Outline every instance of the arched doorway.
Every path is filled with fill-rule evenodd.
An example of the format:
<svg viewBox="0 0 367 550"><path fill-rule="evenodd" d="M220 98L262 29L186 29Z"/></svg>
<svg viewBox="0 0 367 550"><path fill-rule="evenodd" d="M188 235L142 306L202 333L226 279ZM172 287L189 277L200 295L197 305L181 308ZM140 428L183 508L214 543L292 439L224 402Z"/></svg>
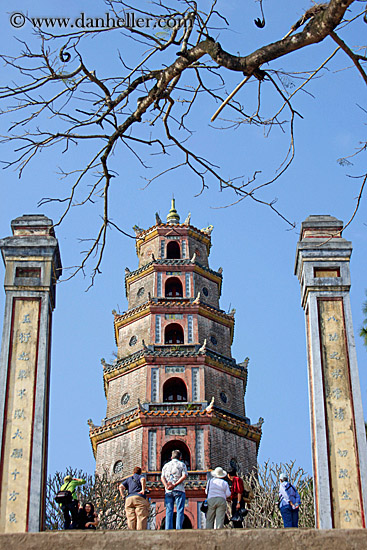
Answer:
<svg viewBox="0 0 367 550"><path fill-rule="evenodd" d="M181 378L173 377L168 379L165 383L163 387L163 402L187 402L187 388L185 384Z"/></svg>
<svg viewBox="0 0 367 550"><path fill-rule="evenodd" d="M171 455L173 450L179 450L182 454L182 460L186 465L187 469L190 470L191 466L191 458L189 449L186 444L182 441L176 440L172 440L174 441L170 441L163 446L161 453L161 470L164 465L171 460Z"/></svg>
<svg viewBox="0 0 367 550"><path fill-rule="evenodd" d="M181 257L180 251L180 247L177 241L169 241L167 245L167 259L180 259Z"/></svg>
<svg viewBox="0 0 367 550"><path fill-rule="evenodd" d="M183 289L181 281L176 277L172 277L168 279L167 280L165 284L165 297L183 297Z"/></svg>
<svg viewBox="0 0 367 550"><path fill-rule="evenodd" d="M183 329L180 325L176 323L173 323L166 326L165 331L165 344L183 344L184 342L184 334Z"/></svg>
<svg viewBox="0 0 367 550"><path fill-rule="evenodd" d="M182 529L193 529L191 521L185 513L184 517L183 526L182 524ZM174 512L173 517L173 526L175 530L176 522L176 512ZM161 523L160 528L161 529L165 529L165 517L164 517Z"/></svg>

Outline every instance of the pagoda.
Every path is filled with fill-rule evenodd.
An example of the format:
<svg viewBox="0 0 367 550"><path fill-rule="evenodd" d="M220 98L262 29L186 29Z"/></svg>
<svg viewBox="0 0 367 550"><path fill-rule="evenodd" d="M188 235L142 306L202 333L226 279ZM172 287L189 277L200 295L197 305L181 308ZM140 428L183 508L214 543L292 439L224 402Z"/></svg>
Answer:
<svg viewBox="0 0 367 550"><path fill-rule="evenodd" d="M243 475L255 468L261 435L261 422L254 427L246 416L244 400L248 370L248 358L238 364L231 354L234 328L234 310L228 313L219 308L222 284L222 267L215 271L208 266L213 226L199 229L190 224L190 213L182 224L173 200L165 224L156 213L156 224L145 230L135 226L136 248L139 264L136 270L125 269L125 283L128 308L122 315L114 311L114 327L117 346L117 359L111 365L102 360L104 385L107 402L107 415L99 427L90 422L90 437L96 461L96 474L107 472L113 481L118 481L132 474L134 466L141 466L146 476L154 513L150 528L163 528L165 518L164 489L159 477L162 467L170 458L172 450L179 449L190 473L186 483L186 500L184 528L204 528L205 522L199 506L205 498L204 490L209 471L219 465L225 468L236 467Z"/></svg>

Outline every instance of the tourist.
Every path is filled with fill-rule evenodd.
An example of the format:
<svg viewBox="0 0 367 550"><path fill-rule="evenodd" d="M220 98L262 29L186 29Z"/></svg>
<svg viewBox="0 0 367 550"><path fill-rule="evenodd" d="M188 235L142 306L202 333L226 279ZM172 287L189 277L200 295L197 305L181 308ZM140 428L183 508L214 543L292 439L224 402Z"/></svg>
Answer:
<svg viewBox="0 0 367 550"><path fill-rule="evenodd" d="M78 516L78 529L88 529L95 530L98 524L98 516L94 509L94 505L88 501L84 506L79 509Z"/></svg>
<svg viewBox="0 0 367 550"><path fill-rule="evenodd" d="M69 501L65 501L60 504L64 517L64 529L76 529L78 525L78 498L76 492L76 487L84 484L87 482L83 479L74 478L70 475L67 475L64 479L64 484L60 487L60 491L70 492L71 496Z"/></svg>
<svg viewBox="0 0 367 550"><path fill-rule="evenodd" d="M140 467L135 467L133 471L133 475L124 480L119 486L119 490L123 499L124 497L124 490L127 490L127 496L125 502L125 507L128 529L133 530L143 530L147 529L147 524L149 516L150 507L149 502L146 497L146 479L141 473L142 471Z"/></svg>
<svg viewBox="0 0 367 550"><path fill-rule="evenodd" d="M281 473L279 479L280 479L279 496L279 507L282 517L284 525L284 528L298 528L298 520L300 500L300 496L296 489L288 481L288 477L285 473Z"/></svg>
<svg viewBox="0 0 367 550"><path fill-rule="evenodd" d="M243 528L243 515L240 510L245 510L245 503L243 500L244 489L244 485L243 481L237 474L237 470L233 468L228 471L228 477L231 482L231 514L232 512L231 520L234 528Z"/></svg>
<svg viewBox="0 0 367 550"><path fill-rule="evenodd" d="M176 529L182 529L184 519L185 493L184 481L187 477L187 469L185 464L181 461L182 455L179 450L174 450L171 456L171 460L163 466L161 480L165 488L165 504L166 510L165 529L173 529L173 523L174 505L175 503L177 512L176 517Z"/></svg>
<svg viewBox="0 0 367 550"><path fill-rule="evenodd" d="M217 467L211 474L212 476L207 483L205 491L207 495L207 500L208 508L206 516L206 529L214 529L214 522L216 529L221 529L224 525L226 510L226 500L230 497L231 493L228 482L223 479L228 475L221 467Z"/></svg>

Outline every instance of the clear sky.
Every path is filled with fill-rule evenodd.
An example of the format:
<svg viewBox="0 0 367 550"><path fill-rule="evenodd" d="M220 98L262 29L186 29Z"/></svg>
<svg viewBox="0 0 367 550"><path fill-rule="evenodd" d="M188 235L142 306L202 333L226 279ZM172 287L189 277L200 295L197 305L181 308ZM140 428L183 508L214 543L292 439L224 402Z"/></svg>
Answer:
<svg viewBox="0 0 367 550"><path fill-rule="evenodd" d="M213 269L223 266L222 310L236 309L233 355L239 362L250 356L246 411L254 424L261 415L265 420L258 462L295 460L311 474L311 460L304 313L300 305L299 283L294 274L295 251L301 222L310 214L330 214L346 222L352 216L361 180L347 178L365 173L365 153L346 167L339 166L337 158L352 154L365 137L366 113L366 86L343 53L339 52L319 79L313 81L295 101L295 106L305 118L296 120L296 157L294 163L273 188L260 196L267 200L278 198L277 207L298 226L292 230L268 208L247 200L231 208L219 209L236 198L228 191L220 192L215 182L197 198L201 183L188 169L171 172L144 189L145 178L166 166L167 159L145 156L152 169L144 169L133 155L122 149L116 149L112 165L119 175L112 181L111 218L129 233L134 224L146 228L154 225L156 211L165 219L173 192L182 221L191 212L191 223L199 228L214 224L210 264ZM124 268L136 269L137 265L134 241L110 230L101 274L92 289L85 293L89 281L80 276L58 285L53 327L49 454L49 471L63 470L69 465L93 472L95 464L89 440L88 418L98 425L107 412L100 359L112 360L115 349L112 309L123 311L127 308L124 286ZM287 148L286 139L278 127L265 139L262 128L242 124L235 130L217 130L224 122L210 125L210 118L218 106L213 100L200 96L189 125L194 132L190 145L220 165L224 176L250 175L258 169L268 176L275 170ZM62 149L45 150L33 160L20 179L12 169L1 171L0 237L10 235L10 220L24 213L42 213L56 220L59 213L58 204L37 208L38 199L47 196L64 196L66 183L58 175L59 166L79 167L91 153L80 145L62 156ZM257 29L252 21L259 16L257 3L233 0L217 2L230 24L228 32L216 31L223 47L229 51L245 53L283 36L309 5L308 1L290 0L277 3L264 1L267 24L264 30ZM362 322L362 304L365 299L366 277L367 211L365 198L356 217L344 235L354 246L351 264L352 289L351 298L364 409L367 405L366 352L358 335ZM75 209L57 230L63 266L77 265L83 245L77 239L93 237L98 223L98 203L88 208ZM117 33L90 41L86 55L91 68L104 76L118 70L115 55L116 45L131 62L139 53L132 41L116 41ZM17 0L14 11L28 11L31 16L76 16L83 11L95 16L106 13L103 3L82 1L45 2ZM272 68L297 71L316 69L336 48L329 38L322 44L274 62ZM17 54L21 46L16 38L35 44L30 25L15 30L9 23L10 7L2 6L0 48L2 53ZM354 47L361 45L367 27L360 21L353 32L345 30L342 35ZM256 103L256 85L250 83L238 96L250 111ZM265 110L280 104L279 98L268 83L263 85ZM228 94L242 78L222 69L221 73L228 83ZM12 160L12 144L1 144L0 160ZM1 134L5 134L16 114L4 121L0 116ZM10 82L15 76L2 67L1 82ZM170 163L183 159L171 151ZM0 291L0 306L3 313L4 293ZM231 117L225 109L223 119Z"/></svg>

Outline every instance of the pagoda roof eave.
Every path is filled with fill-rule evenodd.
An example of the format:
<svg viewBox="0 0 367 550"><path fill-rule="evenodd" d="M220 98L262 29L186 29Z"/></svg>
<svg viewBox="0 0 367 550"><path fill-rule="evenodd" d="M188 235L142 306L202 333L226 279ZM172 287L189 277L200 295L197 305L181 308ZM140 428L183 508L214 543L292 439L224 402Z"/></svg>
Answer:
<svg viewBox="0 0 367 550"><path fill-rule="evenodd" d="M190 224L180 223L175 224L167 223L162 223L160 224L156 224L147 229L143 230L136 234L136 241L146 240L145 239L147 236L155 231L160 232L165 232L168 228L169 230L178 229L182 229L194 232L203 237L210 242L211 238L209 234L203 230L196 227Z"/></svg>
<svg viewBox="0 0 367 550"><path fill-rule="evenodd" d="M247 367L248 359L242 364L238 364L235 359L226 357L207 348L202 350L200 345L180 346L157 346L153 345L140 350L133 354L120 360L113 364L104 363L103 368L104 380L114 378L130 370L138 368L151 363L155 363L157 359L161 358L168 362L182 359L186 361L190 358L195 361L228 371L234 376L243 378L247 380Z"/></svg>
<svg viewBox="0 0 367 550"><path fill-rule="evenodd" d="M165 426L174 424L178 421L182 427L183 422L187 424L209 424L230 432L255 442L258 449L262 433L261 427L258 427L247 424L245 420L241 420L223 412L217 410L210 406L203 410L168 410L152 411L144 410L142 406L139 407L127 415L109 424L102 426L92 427L89 434L93 450L94 456L96 456L97 446L100 442L113 438L123 433L140 427L156 425L162 426L163 421Z"/></svg>
<svg viewBox="0 0 367 550"><path fill-rule="evenodd" d="M234 315L225 313L225 312L203 302L185 299L170 301L164 298L153 298L137 307L119 315L115 314L114 320L115 338L116 345L118 342L118 332L121 327L135 321L152 313L167 313L168 309L172 312L180 312L186 308L190 308L189 313L195 313L211 319L229 328L230 330L231 343L233 343L234 331L234 323L235 325Z"/></svg>
<svg viewBox="0 0 367 550"><path fill-rule="evenodd" d="M157 258L132 271L126 273L125 278L125 285L128 281L131 278L141 274L146 270L147 270L155 264L158 266L192 266L193 268L197 267L209 273L217 278L221 281L222 279L222 274L204 265L197 261L193 262L188 258L177 259L161 258Z"/></svg>

